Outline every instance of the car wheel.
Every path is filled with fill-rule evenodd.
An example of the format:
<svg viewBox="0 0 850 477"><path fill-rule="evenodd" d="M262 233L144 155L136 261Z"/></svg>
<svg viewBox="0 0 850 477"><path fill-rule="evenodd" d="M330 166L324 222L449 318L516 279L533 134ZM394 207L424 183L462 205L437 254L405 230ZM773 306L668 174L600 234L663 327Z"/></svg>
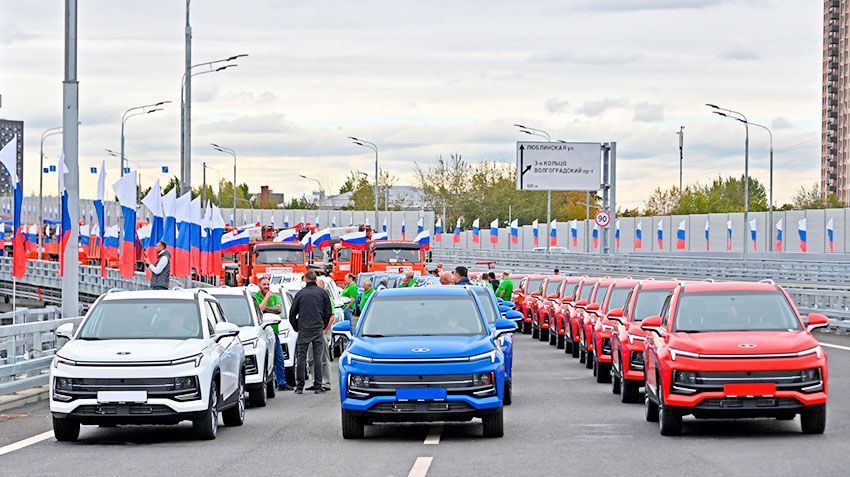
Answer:
<svg viewBox="0 0 850 477"><path fill-rule="evenodd" d="M558 338L557 337L557 332L554 332L554 327L553 329L552 324L550 324L550 327L548 332L549 344L551 346L555 346L557 343Z"/></svg>
<svg viewBox="0 0 850 477"><path fill-rule="evenodd" d="M539 335L539 340L541 341L545 341L548 339L549 335L549 330L544 328L543 329L541 325Z"/></svg>
<svg viewBox="0 0 850 477"><path fill-rule="evenodd" d="M658 415L659 426L660 434L664 436L673 436L680 435L682 430L682 415L671 410L668 406L664 404L663 395L659 395L659 402L660 400Z"/></svg>
<svg viewBox="0 0 850 477"><path fill-rule="evenodd" d="M80 431L80 423L78 422L67 419L61 419L54 417L52 419L54 435L57 441L64 442L73 442L78 439Z"/></svg>
<svg viewBox="0 0 850 477"><path fill-rule="evenodd" d="M813 406L813 409L809 409L801 413L801 424L802 432L806 434L821 434L825 432L826 418L826 408L823 404L819 406Z"/></svg>
<svg viewBox="0 0 850 477"><path fill-rule="evenodd" d="M606 362L601 362L597 359L595 360L596 366L596 379L597 383L609 383L611 380L611 364Z"/></svg>
<svg viewBox="0 0 850 477"><path fill-rule="evenodd" d="M193 429L198 439L207 440L212 440L216 438L218 425L218 390L215 380L210 384L209 395L209 402L207 410L202 417L193 421Z"/></svg>
<svg viewBox="0 0 850 477"><path fill-rule="evenodd" d="M499 408L497 412L493 414L482 416L483 426L483 436L489 438L498 438L503 437L504 431L503 408Z"/></svg>
<svg viewBox="0 0 850 477"><path fill-rule="evenodd" d="M503 405L512 405L512 382L507 380L504 384L503 397Z"/></svg>
<svg viewBox="0 0 850 477"><path fill-rule="evenodd" d="M248 400L248 404L252 407L265 407L267 402L267 386L264 384L259 384L252 388L249 392ZM265 383L266 379L262 382Z"/></svg>
<svg viewBox="0 0 850 477"><path fill-rule="evenodd" d="M275 398L276 394L276 379L273 375L266 383L265 386L267 398Z"/></svg>
<svg viewBox="0 0 850 477"><path fill-rule="evenodd" d="M522 332L523 334L527 334L531 333L531 323L529 322L523 322L522 327Z"/></svg>
<svg viewBox="0 0 850 477"><path fill-rule="evenodd" d="M657 422L659 418L659 409L657 403L653 402L647 393L645 397L645 420L648 422Z"/></svg>
<svg viewBox="0 0 850 477"><path fill-rule="evenodd" d="M586 352L586 356L585 365L587 369L591 369L593 366L594 352L590 350L589 350L587 351Z"/></svg>
<svg viewBox="0 0 850 477"><path fill-rule="evenodd" d="M620 388L621 384L621 379L619 373L614 370L612 365L611 372L611 379L612 387L611 389L613 394L617 395L621 393L621 389Z"/></svg>
<svg viewBox="0 0 850 477"><path fill-rule="evenodd" d="M577 341L573 341L571 337L571 353L573 358L580 358L580 343Z"/></svg>
<svg viewBox="0 0 850 477"><path fill-rule="evenodd" d="M566 340L565 341L565 336L561 334L558 334L556 340L556 348L559 349L564 349Z"/></svg>
<svg viewBox="0 0 850 477"><path fill-rule="evenodd" d="M537 339L539 340L540 335L540 331L538 327L531 326L531 338L533 339Z"/></svg>
<svg viewBox="0 0 850 477"><path fill-rule="evenodd" d="M624 378L621 378L620 383L620 388L621 402L626 403L635 403L639 402L640 393L639 392L639 387L638 383L632 380L628 380Z"/></svg>
<svg viewBox="0 0 850 477"><path fill-rule="evenodd" d="M598 364L596 360L594 358L591 362L592 375L595 377L597 377L598 373Z"/></svg>
<svg viewBox="0 0 850 477"><path fill-rule="evenodd" d="M244 379L240 374L240 376L236 392L237 394L237 404L222 412L223 422L226 426L240 426L244 423L245 409L245 398Z"/></svg>
<svg viewBox="0 0 850 477"><path fill-rule="evenodd" d="M343 439L360 439L364 437L364 420L360 417L352 415L345 409L341 409L342 429Z"/></svg>

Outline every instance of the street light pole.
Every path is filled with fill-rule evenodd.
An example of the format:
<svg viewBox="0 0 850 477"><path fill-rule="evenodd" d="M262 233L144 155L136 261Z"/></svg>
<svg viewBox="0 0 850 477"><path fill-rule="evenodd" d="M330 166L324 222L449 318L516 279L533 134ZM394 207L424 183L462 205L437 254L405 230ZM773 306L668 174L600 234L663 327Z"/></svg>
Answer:
<svg viewBox="0 0 850 477"><path fill-rule="evenodd" d="M771 237L773 229L773 211L774 207L773 202L773 155L774 151L773 144L773 138L771 129L763 125L751 122L749 124L763 129L767 131L769 135L770 146L769 155L769 223L766 228L770 231L767 238L768 250L773 251L774 246Z"/></svg>
<svg viewBox="0 0 850 477"><path fill-rule="evenodd" d="M236 154L234 150L226 147L211 143L215 150L232 155L233 159L233 177L232 190L233 200L232 217L233 217L232 221L235 222L236 210L236 182L237 184ZM223 206L225 204L219 204ZM231 224L232 227L235 224Z"/></svg>
<svg viewBox="0 0 850 477"><path fill-rule="evenodd" d="M551 233L551 190L547 190L547 220L546 231L547 229L546 238L546 251L550 252L551 241L550 237ZM546 138L547 142L551 142L551 137L546 131L534 128L532 128L519 124L514 124L514 126L519 128L520 132L531 135L535 135Z"/></svg>
<svg viewBox="0 0 850 477"><path fill-rule="evenodd" d="M325 195L323 187L319 180L299 174L299 178L300 177L307 180L311 180L317 183L319 187L319 209L321 209Z"/></svg>
<svg viewBox="0 0 850 477"><path fill-rule="evenodd" d="M125 138L124 132L125 124L129 118L136 116L153 113L154 112L160 111L164 108L159 108L157 107L171 102L169 101L160 101L160 102L152 104L134 107L127 109L122 115L121 126L120 159L120 176L123 177L124 173L124 164L125 158L124 154ZM132 114L128 114L134 111L139 111Z"/></svg>
<svg viewBox="0 0 850 477"><path fill-rule="evenodd" d="M353 137L348 138L353 140L355 144L373 149L375 153L375 181L373 193L374 197L375 219L375 223L374 227L377 227L379 213L378 204L378 181L379 177L378 158L378 149L377 145L371 142L363 140Z"/></svg>
<svg viewBox="0 0 850 477"><path fill-rule="evenodd" d="M39 197L38 232L38 260L42 260L43 238L43 233L42 229L43 225L43 170L44 158L43 145L46 138L53 135L62 134L62 126L48 129L41 135L40 156L40 165L39 169L40 173L39 188Z"/></svg>
<svg viewBox="0 0 850 477"><path fill-rule="evenodd" d="M683 187L683 143L684 131L685 127L680 125L680 130L676 133L679 137L679 149L680 157L679 192L681 196Z"/></svg>

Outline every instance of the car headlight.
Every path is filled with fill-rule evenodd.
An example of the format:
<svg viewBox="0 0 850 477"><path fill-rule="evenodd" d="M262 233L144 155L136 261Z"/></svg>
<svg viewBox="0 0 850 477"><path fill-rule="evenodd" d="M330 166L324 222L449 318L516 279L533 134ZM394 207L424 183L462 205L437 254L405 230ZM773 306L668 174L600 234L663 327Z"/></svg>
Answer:
<svg viewBox="0 0 850 477"><path fill-rule="evenodd" d="M694 358L700 358L699 354L691 352L680 350L673 348L669 348L670 355L672 360L675 361L679 355L680 356Z"/></svg>
<svg viewBox="0 0 850 477"><path fill-rule="evenodd" d="M290 329L289 328L279 329L279 335L286 339L288 338L290 331Z"/></svg>
<svg viewBox="0 0 850 477"><path fill-rule="evenodd" d="M196 389L196 380L195 376L187 376L181 377L174 378L174 390L178 391L183 390L192 390Z"/></svg>
<svg viewBox="0 0 850 477"><path fill-rule="evenodd" d="M603 324L601 324L601 328L603 332L608 331L612 331L614 327L609 325Z"/></svg>
<svg viewBox="0 0 850 477"><path fill-rule="evenodd" d="M75 380L74 378L56 377L54 383L54 389L57 391L73 391L73 388Z"/></svg>
<svg viewBox="0 0 850 477"><path fill-rule="evenodd" d="M644 336L635 334L628 333L627 335L629 342L629 344L633 344L635 340L641 341L645 341L646 339Z"/></svg>
<svg viewBox="0 0 850 477"><path fill-rule="evenodd" d="M496 359L496 351L494 350L492 351L472 356L469 357L469 361L476 361L486 359L490 359L491 363L494 363Z"/></svg>
<svg viewBox="0 0 850 477"><path fill-rule="evenodd" d="M176 360L172 360L170 364L174 366L179 365L190 363L194 363L195 367L200 366L201 361L203 357L203 353L198 353L198 354Z"/></svg>
<svg viewBox="0 0 850 477"><path fill-rule="evenodd" d="M246 348L256 349L258 345L259 338L255 336L255 338L247 340L241 342L243 347Z"/></svg>
<svg viewBox="0 0 850 477"><path fill-rule="evenodd" d="M820 380L820 368L813 368L811 369L807 369L801 370L801 381L806 382Z"/></svg>
<svg viewBox="0 0 850 477"><path fill-rule="evenodd" d="M57 368L59 364L61 364L69 366L76 366L76 362L62 357L57 355L54 359L53 362L53 368Z"/></svg>
<svg viewBox="0 0 850 477"><path fill-rule="evenodd" d="M629 368L633 370L643 370L645 365L644 364L644 355L643 351L631 351L629 357Z"/></svg>

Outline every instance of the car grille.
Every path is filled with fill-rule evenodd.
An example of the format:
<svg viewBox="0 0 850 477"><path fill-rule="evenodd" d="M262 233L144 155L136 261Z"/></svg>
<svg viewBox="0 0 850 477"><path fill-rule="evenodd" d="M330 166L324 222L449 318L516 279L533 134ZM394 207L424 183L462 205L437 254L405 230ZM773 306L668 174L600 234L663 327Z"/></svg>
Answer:
<svg viewBox="0 0 850 477"><path fill-rule="evenodd" d="M802 405L799 401L793 398L712 398L701 401L696 408L710 410L720 410L727 409L731 410L740 409L761 409L759 408L770 409L792 408Z"/></svg>
<svg viewBox="0 0 850 477"><path fill-rule="evenodd" d="M73 412L72 415L89 416L131 416L135 415L142 416L167 416L177 414L174 410L165 405L125 404L105 404L101 405L85 405L77 407Z"/></svg>
<svg viewBox="0 0 850 477"><path fill-rule="evenodd" d="M821 383L819 371L816 379L803 379L802 370L772 370L770 371L701 371L695 372L693 381L685 381L677 380L675 384L694 389L698 392L723 392L725 384L760 383L770 383L775 384L777 390L811 392L813 387L818 387ZM680 370L675 373L682 373Z"/></svg>
<svg viewBox="0 0 850 477"><path fill-rule="evenodd" d="M408 412L412 413L417 412L451 412L466 411L474 409L468 403L462 402L381 402L370 408L370 412L403 413Z"/></svg>
<svg viewBox="0 0 850 477"><path fill-rule="evenodd" d="M99 391L146 391L148 398L156 398L185 400L200 399L200 393L196 377L186 377L184 378L54 378L54 389L56 393L71 398L66 400L81 399L91 399L96 398ZM191 380L191 387L177 384L184 379Z"/></svg>
<svg viewBox="0 0 850 477"><path fill-rule="evenodd" d="M445 388L447 395L467 395L477 397L484 397L496 394L494 384L473 386L473 374L457 374L455 375L387 375L369 376L369 386L349 386L349 397L361 399L366 399L377 396L388 396L395 395L397 389L402 388L406 389L429 388Z"/></svg>
<svg viewBox="0 0 850 477"><path fill-rule="evenodd" d="M284 360L286 360L290 359L290 352L288 347L288 343L281 343Z"/></svg>

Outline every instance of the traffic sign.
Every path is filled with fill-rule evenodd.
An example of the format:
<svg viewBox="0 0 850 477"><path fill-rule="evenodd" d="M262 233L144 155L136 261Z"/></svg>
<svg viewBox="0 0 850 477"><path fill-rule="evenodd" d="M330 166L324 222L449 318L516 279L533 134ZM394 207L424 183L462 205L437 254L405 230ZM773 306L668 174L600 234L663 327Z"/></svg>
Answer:
<svg viewBox="0 0 850 477"><path fill-rule="evenodd" d="M580 191L595 191L600 189L601 179L601 143L534 142L517 142L517 190Z"/></svg>
<svg viewBox="0 0 850 477"><path fill-rule="evenodd" d="M610 215L607 211L601 210L596 213L595 218L595 223L600 227L607 227L610 223Z"/></svg>

